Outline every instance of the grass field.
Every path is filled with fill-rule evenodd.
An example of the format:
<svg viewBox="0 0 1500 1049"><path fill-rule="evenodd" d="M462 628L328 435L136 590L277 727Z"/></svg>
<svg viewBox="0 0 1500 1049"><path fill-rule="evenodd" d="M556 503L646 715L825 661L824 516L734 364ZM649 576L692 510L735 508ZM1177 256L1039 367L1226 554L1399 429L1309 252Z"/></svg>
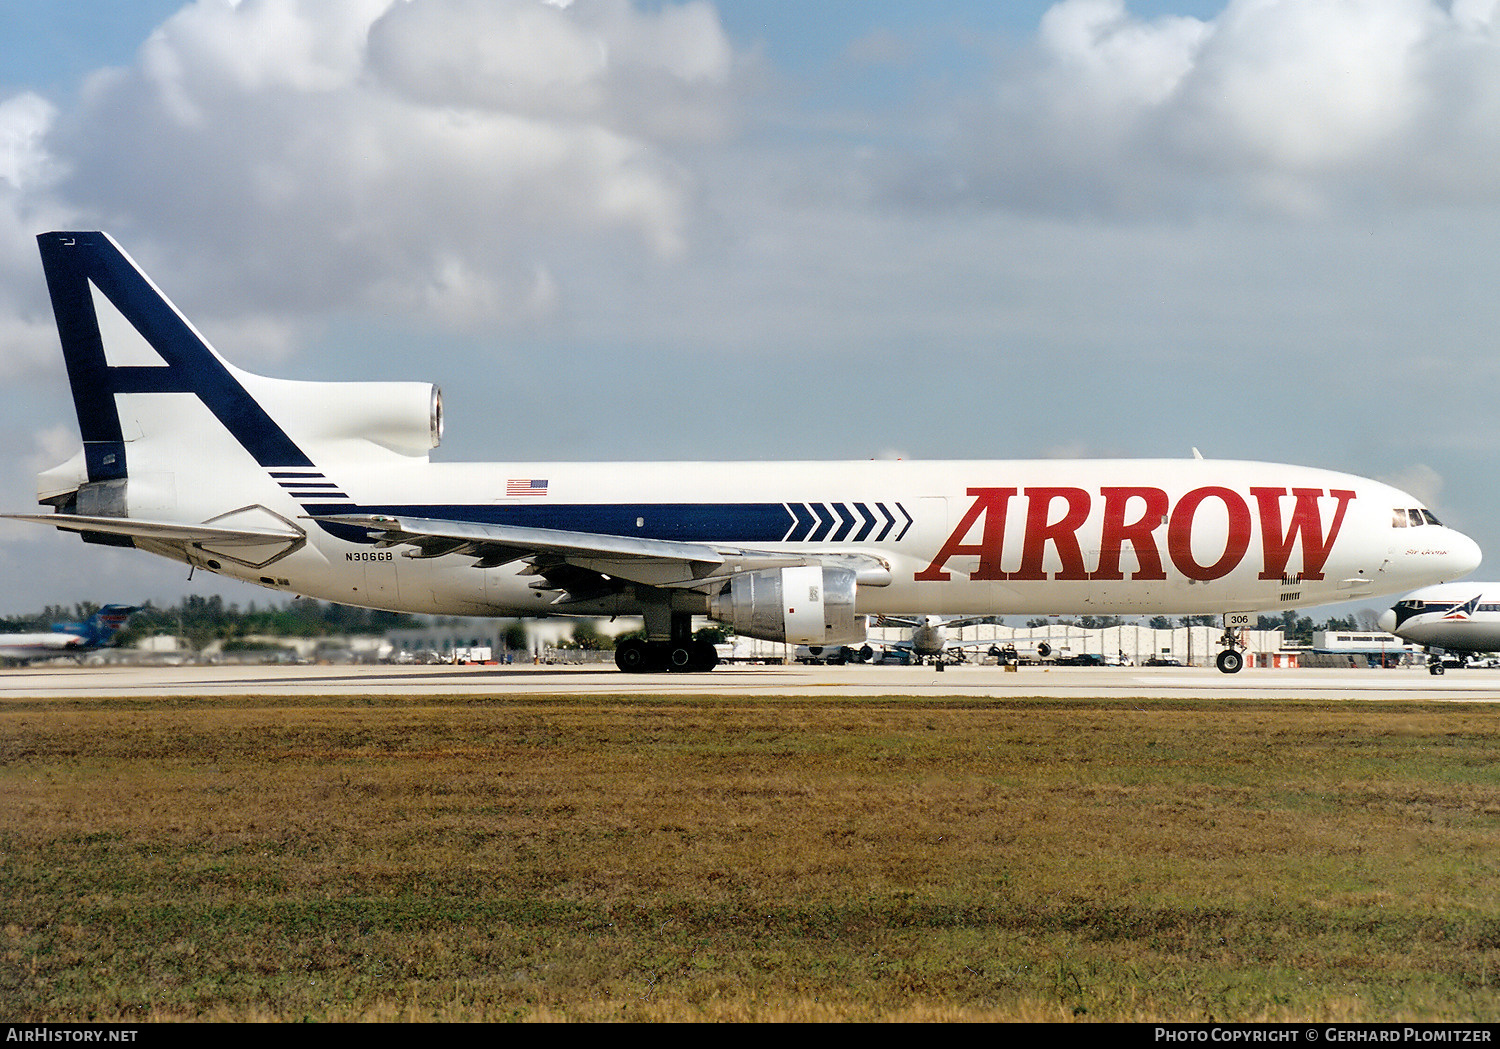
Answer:
<svg viewBox="0 0 1500 1049"><path fill-rule="evenodd" d="M7 701L0 710L0 1016L11 1021L84 1020L1500 1020L1500 715L1487 706L1221 701L641 698L360 700L307 698Z"/></svg>

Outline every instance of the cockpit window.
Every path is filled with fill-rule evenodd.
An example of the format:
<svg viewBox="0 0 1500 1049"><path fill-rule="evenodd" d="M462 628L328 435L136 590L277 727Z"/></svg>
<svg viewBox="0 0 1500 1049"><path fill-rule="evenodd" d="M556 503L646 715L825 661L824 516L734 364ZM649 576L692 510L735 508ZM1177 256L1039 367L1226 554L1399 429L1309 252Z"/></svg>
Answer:
<svg viewBox="0 0 1500 1049"><path fill-rule="evenodd" d="M1423 508L1398 508L1393 510L1392 526L1396 528L1419 527L1426 525L1440 525L1438 519L1429 511Z"/></svg>

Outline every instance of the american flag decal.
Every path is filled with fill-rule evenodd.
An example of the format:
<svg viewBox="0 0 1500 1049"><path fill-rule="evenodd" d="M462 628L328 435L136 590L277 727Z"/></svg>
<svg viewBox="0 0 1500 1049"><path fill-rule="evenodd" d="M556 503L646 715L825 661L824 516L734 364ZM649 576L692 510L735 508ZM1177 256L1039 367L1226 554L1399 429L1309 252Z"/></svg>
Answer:
<svg viewBox="0 0 1500 1049"><path fill-rule="evenodd" d="M506 496L543 496L547 494L548 483L547 479L508 479L506 487Z"/></svg>

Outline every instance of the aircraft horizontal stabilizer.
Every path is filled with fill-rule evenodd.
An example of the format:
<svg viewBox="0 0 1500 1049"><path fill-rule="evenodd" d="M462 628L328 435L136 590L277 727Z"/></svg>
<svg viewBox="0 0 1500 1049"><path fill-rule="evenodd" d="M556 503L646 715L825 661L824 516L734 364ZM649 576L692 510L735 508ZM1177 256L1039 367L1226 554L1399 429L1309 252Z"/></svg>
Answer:
<svg viewBox="0 0 1500 1049"><path fill-rule="evenodd" d="M238 528L229 528L205 524L186 524L129 518L50 513L46 514L0 514L1 518L55 526L61 530L112 535L173 543L257 546L298 541L306 537L300 531Z"/></svg>

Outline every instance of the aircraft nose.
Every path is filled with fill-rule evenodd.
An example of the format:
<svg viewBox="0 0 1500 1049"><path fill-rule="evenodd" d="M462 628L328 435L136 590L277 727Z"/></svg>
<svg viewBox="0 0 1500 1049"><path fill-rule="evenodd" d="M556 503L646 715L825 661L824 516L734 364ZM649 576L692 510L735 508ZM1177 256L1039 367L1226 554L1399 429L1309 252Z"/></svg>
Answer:
<svg viewBox="0 0 1500 1049"><path fill-rule="evenodd" d="M1394 609L1387 609L1379 615L1376 622L1379 630L1388 633L1393 633L1396 626L1396 617Z"/></svg>
<svg viewBox="0 0 1500 1049"><path fill-rule="evenodd" d="M1446 556L1447 568L1446 579L1457 579L1474 571L1482 561L1482 552L1476 542L1465 535L1450 529L1453 539Z"/></svg>

